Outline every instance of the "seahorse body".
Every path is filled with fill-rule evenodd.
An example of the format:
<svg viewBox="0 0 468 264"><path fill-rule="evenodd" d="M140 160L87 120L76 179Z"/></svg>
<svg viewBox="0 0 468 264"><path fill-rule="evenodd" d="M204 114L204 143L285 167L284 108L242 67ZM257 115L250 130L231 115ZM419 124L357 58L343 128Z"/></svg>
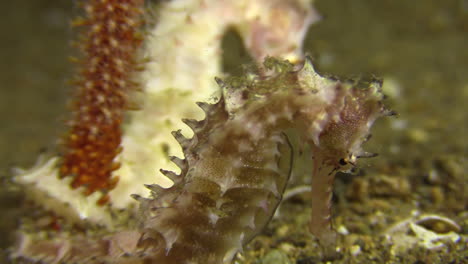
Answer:
<svg viewBox="0 0 468 264"><path fill-rule="evenodd" d="M291 151L288 146L286 133L293 129L299 134L304 143L311 146L313 154L310 158L314 173L312 180L318 201L313 201L313 220L312 231L326 244L332 243L333 237L329 219L329 205L331 193L331 181L336 170L342 166L341 162L363 154L360 146L373 122L383 111L378 82L365 89L360 89L349 84L328 80L316 74L309 59L301 70L296 71L287 63L269 59L265 61L266 71L262 76L252 76L248 79L233 79L221 84L225 96L215 105L200 104L208 117L201 122L187 121L195 133L193 139L186 139L176 131L176 137L184 149L185 160L176 160L182 171L179 177L170 176L175 182L174 186L155 195L156 199L144 200L143 206L145 213L144 229L164 238L164 254L156 254L154 263L190 263L230 263L235 253L242 250L242 246L261 230L274 212L287 182L291 164Z"/></svg>
<svg viewBox="0 0 468 264"><path fill-rule="evenodd" d="M151 198L136 197L141 203L141 228L126 239L121 232L96 240L90 239L79 247L89 247L86 253L86 262L72 252L77 252L72 239L69 248L61 250L61 260L74 260L78 263L108 263L131 263L179 264L190 263L230 263L238 252L267 224L280 201L291 171L293 159L288 134L292 131L298 134L304 144L308 144L312 150L311 158L313 194L312 209L311 231L326 245L332 244L334 237L329 219L332 175L343 165L344 160L350 161L363 154L361 144L367 137L370 127L377 117L386 114L381 102L380 82L372 82L367 88L359 88L350 84L323 78L315 72L309 59L299 71L290 63L268 58L258 74L251 73L242 78L230 78L224 82L219 80L223 95L216 104L198 103L207 115L203 121L183 120L194 130L194 136L188 140L178 130L173 134L182 146L185 159L171 158L181 169L180 174L161 170L175 182L171 188L164 189L156 185L148 185L153 194ZM116 255L115 245L127 244L127 248Z"/></svg>

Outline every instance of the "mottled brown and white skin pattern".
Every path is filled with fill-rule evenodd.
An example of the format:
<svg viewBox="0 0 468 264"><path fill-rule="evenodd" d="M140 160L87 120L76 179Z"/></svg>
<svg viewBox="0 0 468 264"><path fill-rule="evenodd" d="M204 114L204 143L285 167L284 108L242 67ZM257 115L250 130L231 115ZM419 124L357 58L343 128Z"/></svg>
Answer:
<svg viewBox="0 0 468 264"><path fill-rule="evenodd" d="M377 118L388 113L383 106L379 82L370 82L363 88L351 83L344 83L322 77L316 73L309 59L301 66L297 67L287 62L268 58L261 69L254 73L248 73L243 77L217 80L224 93L216 104L198 103L207 115L203 121L184 120L194 131L194 138L187 139L178 131L173 133L182 146L185 159L172 158L181 170L180 175L167 171L162 172L175 182L168 190L149 184L153 198L134 197L141 202L140 227L99 237L74 235L67 238L62 234L56 238L40 241L33 241L24 236L15 256L31 260L42 260L46 263L144 263L167 264L201 263L206 264L231 263L235 256L270 220L285 190L294 160L288 138L291 133L299 135L301 142L311 147L310 163L312 167L312 213L310 229L324 246L333 246L335 237L330 220L330 203L334 173L347 163L353 164L358 157L368 155L361 150L361 145L368 137L370 127Z"/></svg>

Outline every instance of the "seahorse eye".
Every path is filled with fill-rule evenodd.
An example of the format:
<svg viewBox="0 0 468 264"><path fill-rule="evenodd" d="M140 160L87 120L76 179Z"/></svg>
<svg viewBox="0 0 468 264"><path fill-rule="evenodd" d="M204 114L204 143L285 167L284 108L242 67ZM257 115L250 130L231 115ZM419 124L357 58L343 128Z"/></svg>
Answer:
<svg viewBox="0 0 468 264"><path fill-rule="evenodd" d="M348 164L347 160L345 158L341 158L339 161L339 164L342 166L344 166Z"/></svg>

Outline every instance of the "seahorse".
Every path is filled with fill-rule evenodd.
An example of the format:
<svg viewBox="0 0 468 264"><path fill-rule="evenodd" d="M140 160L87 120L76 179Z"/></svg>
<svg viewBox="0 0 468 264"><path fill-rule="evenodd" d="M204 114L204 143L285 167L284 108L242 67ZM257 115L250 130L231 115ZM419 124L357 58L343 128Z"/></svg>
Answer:
<svg viewBox="0 0 468 264"><path fill-rule="evenodd" d="M16 255L35 260L43 260L54 263L148 263L163 264L206 263L211 264L230 263L249 241L259 233L272 217L286 187L294 162L293 150L288 138L294 133L312 150L309 158L312 173L312 213L310 229L323 245L333 245L335 237L330 220L330 208L334 173L348 164L354 164L357 158L368 155L360 146L368 137L371 126L378 117L389 114L382 102L381 83L377 80L362 84L343 82L322 77L315 70L309 57L300 66L268 57L263 66L255 72L248 72L242 77L232 77L225 80L216 79L223 92L216 104L198 103L207 116L201 121L187 119L183 121L195 132L192 138L185 138L179 130L172 133L182 147L185 158L171 157L172 161L180 168L180 173L160 170L175 182L172 187L165 189L156 185L146 185L153 192L151 197L134 196L140 203L140 226L133 230L125 230L95 238L91 236L85 237L58 238L47 241L32 241L25 236Z"/></svg>

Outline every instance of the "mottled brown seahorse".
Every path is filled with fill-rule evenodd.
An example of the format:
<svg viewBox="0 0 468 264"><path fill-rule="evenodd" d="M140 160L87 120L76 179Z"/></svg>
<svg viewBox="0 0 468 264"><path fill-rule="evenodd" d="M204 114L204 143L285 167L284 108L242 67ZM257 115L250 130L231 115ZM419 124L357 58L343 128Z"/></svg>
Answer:
<svg viewBox="0 0 468 264"><path fill-rule="evenodd" d="M134 197L141 202L140 227L133 230L124 230L96 238L91 235L66 237L62 234L55 238L41 241L34 241L25 235L15 255L34 260L43 260L48 263L144 263L167 264L201 263L206 264L231 263L237 253L268 223L280 201L288 180L294 160L288 138L291 133L298 135L302 143L310 146L312 152L309 158L312 168L312 208L311 231L325 246L334 244L335 236L331 226L329 209L334 173L347 163L354 163L356 158L367 154L360 147L368 136L370 127L377 118L388 113L382 103L381 82L374 81L358 86L354 83L346 83L325 78L316 73L309 58L302 66L295 66L286 61L267 58L263 68L239 78L229 78L224 81L217 79L224 93L216 104L198 103L207 115L203 121L183 120L194 132L193 138L186 138L178 131L173 133L182 146L185 159L171 158L182 169L179 175L169 171L161 171L175 182L168 190L155 185L146 186L152 190L152 198Z"/></svg>

